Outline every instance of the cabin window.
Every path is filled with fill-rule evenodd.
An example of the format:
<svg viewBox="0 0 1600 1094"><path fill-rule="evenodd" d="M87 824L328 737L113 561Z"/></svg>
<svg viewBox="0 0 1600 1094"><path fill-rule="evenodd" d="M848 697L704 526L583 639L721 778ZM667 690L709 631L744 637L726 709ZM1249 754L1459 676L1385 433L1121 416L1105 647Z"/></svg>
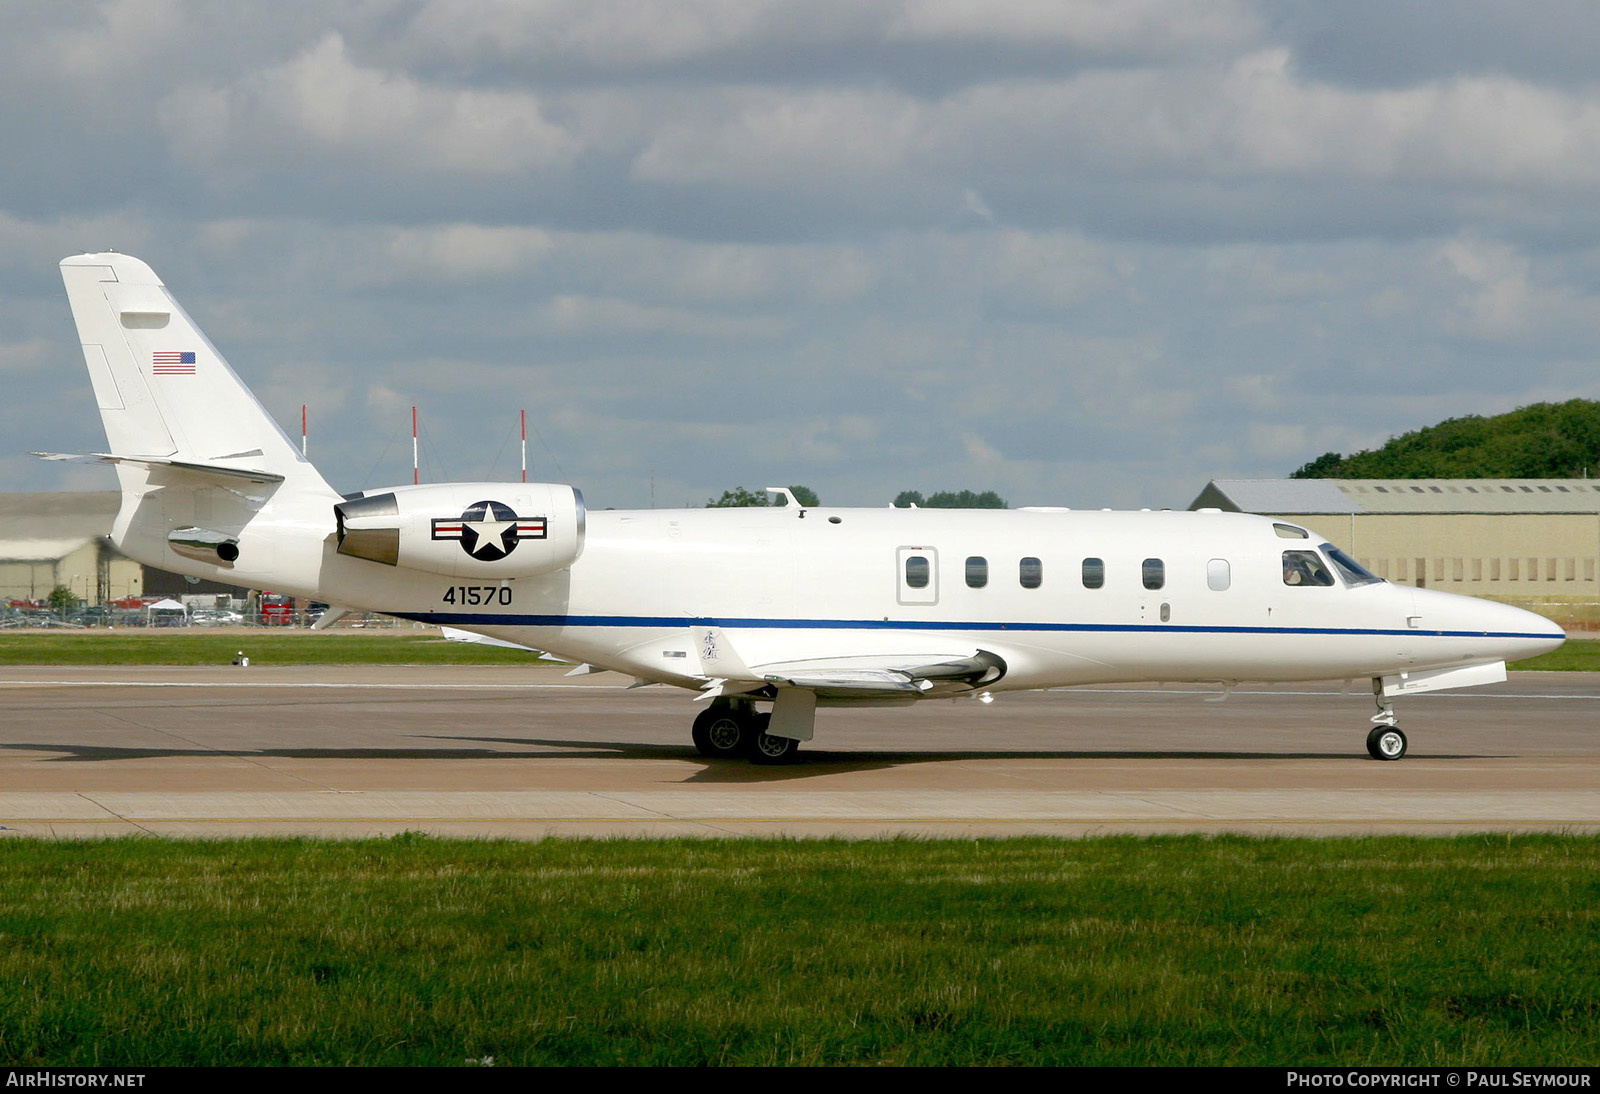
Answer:
<svg viewBox="0 0 1600 1094"><path fill-rule="evenodd" d="M905 581L909 588L920 589L928 587L930 577L930 565L927 557L913 556L907 558L905 562Z"/></svg>
<svg viewBox="0 0 1600 1094"><path fill-rule="evenodd" d="M1284 585L1293 586L1331 586L1335 583L1333 575L1329 571L1319 555L1313 551L1285 551L1282 556Z"/></svg>
<svg viewBox="0 0 1600 1094"><path fill-rule="evenodd" d="M1212 559L1207 562L1207 583L1209 588L1214 591L1225 591L1229 589L1231 582L1230 563L1225 559Z"/></svg>
<svg viewBox="0 0 1600 1094"><path fill-rule="evenodd" d="M1151 590L1158 590L1164 587L1164 562L1159 559L1144 559L1141 565L1142 582L1145 588Z"/></svg>
<svg viewBox="0 0 1600 1094"><path fill-rule="evenodd" d="M976 589L985 587L987 583L987 559L980 556L971 556L966 559L965 566L965 579L967 586Z"/></svg>
<svg viewBox="0 0 1600 1094"><path fill-rule="evenodd" d="M1020 560L1019 567L1019 580L1022 587L1031 589L1040 587L1042 580L1042 561L1035 557L1025 557Z"/></svg>
<svg viewBox="0 0 1600 1094"><path fill-rule="evenodd" d="M1084 587L1091 589L1098 589L1103 587L1105 580L1105 569L1103 560L1099 558L1085 558L1082 563L1082 579Z"/></svg>

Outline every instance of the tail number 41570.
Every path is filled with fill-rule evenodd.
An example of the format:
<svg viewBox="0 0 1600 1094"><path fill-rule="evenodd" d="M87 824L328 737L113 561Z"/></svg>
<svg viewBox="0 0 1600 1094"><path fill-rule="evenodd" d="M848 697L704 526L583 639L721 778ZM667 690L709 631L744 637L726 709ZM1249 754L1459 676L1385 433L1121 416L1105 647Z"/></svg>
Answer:
<svg viewBox="0 0 1600 1094"><path fill-rule="evenodd" d="M494 605L509 606L512 602L512 589L508 586L480 586L468 585L448 587L442 597L443 602L447 604L469 606Z"/></svg>

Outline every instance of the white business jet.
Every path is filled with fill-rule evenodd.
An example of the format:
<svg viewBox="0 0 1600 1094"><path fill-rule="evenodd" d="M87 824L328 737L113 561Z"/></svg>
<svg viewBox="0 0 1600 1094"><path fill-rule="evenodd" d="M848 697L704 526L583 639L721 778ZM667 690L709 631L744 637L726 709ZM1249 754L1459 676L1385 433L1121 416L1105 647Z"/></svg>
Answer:
<svg viewBox="0 0 1600 1094"><path fill-rule="evenodd" d="M1371 680L1378 710L1366 742L1374 759L1398 760L1408 748L1390 702L1396 695L1504 681L1506 662L1556 649L1564 632L1539 616L1494 602L1389 584L1301 527L1258 516L1217 512L993 511L804 508L785 490L781 508L585 512L581 493L569 485L491 482L407 485L344 496L327 485L143 261L116 253L71 256L60 264L110 451L77 457L113 463L123 495L111 538L129 557L170 571L458 628L575 660L578 672L604 669L693 690L708 704L693 722L692 740L703 754L783 763L812 735L818 706L888 705L1098 682Z"/></svg>

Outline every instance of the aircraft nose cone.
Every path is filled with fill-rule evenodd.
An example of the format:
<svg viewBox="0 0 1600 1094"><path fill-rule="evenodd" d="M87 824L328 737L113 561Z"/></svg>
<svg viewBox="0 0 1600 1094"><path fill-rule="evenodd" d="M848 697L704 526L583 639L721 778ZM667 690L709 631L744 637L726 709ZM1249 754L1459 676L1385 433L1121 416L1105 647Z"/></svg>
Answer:
<svg viewBox="0 0 1600 1094"><path fill-rule="evenodd" d="M1560 625L1538 614L1506 604L1431 590L1415 590L1415 603L1423 629L1482 637L1488 650L1496 657L1511 661L1527 659L1557 649L1567 638Z"/></svg>

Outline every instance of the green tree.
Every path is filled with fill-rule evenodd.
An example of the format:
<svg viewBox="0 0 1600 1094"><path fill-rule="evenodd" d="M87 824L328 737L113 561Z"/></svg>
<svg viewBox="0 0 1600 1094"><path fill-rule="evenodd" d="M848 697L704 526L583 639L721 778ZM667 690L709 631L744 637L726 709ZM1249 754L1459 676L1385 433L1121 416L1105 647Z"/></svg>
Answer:
<svg viewBox="0 0 1600 1094"><path fill-rule="evenodd" d="M709 499L705 507L764 507L774 504L765 491L755 492L740 486L730 490L725 490L719 499ZM805 485L795 484L788 487L801 507L810 508L820 506L820 500L815 491ZM787 503L781 500L775 503L780 506Z"/></svg>
<svg viewBox="0 0 1600 1094"><path fill-rule="evenodd" d="M79 599L72 589L65 585L57 584L48 595L47 600L51 608L59 618L66 620L77 608Z"/></svg>
<svg viewBox="0 0 1600 1094"><path fill-rule="evenodd" d="M1334 477L1344 458L1337 452L1328 452L1307 463L1291 474L1290 478L1317 478Z"/></svg>
<svg viewBox="0 0 1600 1094"><path fill-rule="evenodd" d="M801 507L812 508L820 506L820 498L812 489L804 485L790 484L789 489Z"/></svg>
<svg viewBox="0 0 1600 1094"><path fill-rule="evenodd" d="M707 499L706 508L740 507L765 507L769 505L768 496L763 492L754 492L740 486L723 492L719 499Z"/></svg>
<svg viewBox="0 0 1600 1094"><path fill-rule="evenodd" d="M1392 438L1379 448L1346 456L1328 452L1292 473L1294 478L1577 478L1600 470L1600 401L1577 399L1557 404L1540 402L1494 417L1465 416Z"/></svg>
<svg viewBox="0 0 1600 1094"><path fill-rule="evenodd" d="M897 495L894 501L895 507L906 507L914 505L920 508L1008 509L1007 501L994 491L977 493L970 490L937 492L925 497L918 491L908 490Z"/></svg>
<svg viewBox="0 0 1600 1094"><path fill-rule="evenodd" d="M1007 501L993 491L978 493L968 490L963 490L958 492L943 491L932 494L927 498L926 507L931 508L986 509L1008 509Z"/></svg>

